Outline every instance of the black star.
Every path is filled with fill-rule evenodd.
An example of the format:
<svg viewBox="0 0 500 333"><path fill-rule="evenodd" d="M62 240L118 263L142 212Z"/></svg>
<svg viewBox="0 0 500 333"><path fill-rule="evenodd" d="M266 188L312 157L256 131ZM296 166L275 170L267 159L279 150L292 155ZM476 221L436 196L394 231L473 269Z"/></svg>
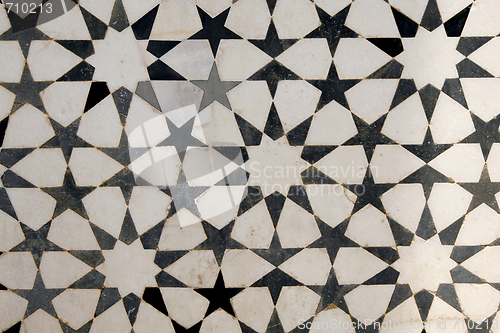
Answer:
<svg viewBox="0 0 500 333"><path fill-rule="evenodd" d="M343 144L347 146L354 145L363 145L368 161L370 162L372 158L375 147L379 144L395 144L395 142L381 133L387 114L381 117L376 121L369 125L365 121L353 114L353 118L357 128L357 134L346 142Z"/></svg>
<svg viewBox="0 0 500 333"><path fill-rule="evenodd" d="M485 165L481 174L479 182L471 183L457 183L473 195L472 199L467 212L471 211L483 203L487 204L491 208L500 213L500 210L495 196L500 190L500 182L492 182L490 179L489 173L486 165Z"/></svg>
<svg viewBox="0 0 500 333"><path fill-rule="evenodd" d="M203 28L188 39L208 39L212 49L213 55L216 56L219 44L222 39L241 39L241 37L225 27L225 24L230 8L221 13L214 18L213 18L200 8L198 6L198 11Z"/></svg>
<svg viewBox="0 0 500 333"><path fill-rule="evenodd" d="M65 157L67 163L68 163L72 152L74 147L93 147L91 145L76 135L80 124L80 119L75 120L75 121L66 127L62 126L57 122L50 118L51 123L56 135L42 146L42 148L51 147L60 147L62 150Z"/></svg>
<svg viewBox="0 0 500 333"><path fill-rule="evenodd" d="M219 272L217 279L213 288L205 288L193 289L197 292L209 300L210 303L205 316L206 317L220 308L221 308L231 315L235 316L230 300L234 296L245 288L225 288L222 272Z"/></svg>
<svg viewBox="0 0 500 333"><path fill-rule="evenodd" d="M328 42L332 56L334 55L338 44L341 38L357 38L359 35L349 28L344 25L350 9L350 5L345 8L332 17L318 6L316 6L317 11L321 22L321 25L306 36L305 38L326 38Z"/></svg>
<svg viewBox="0 0 500 333"><path fill-rule="evenodd" d="M292 277L280 269L276 267L275 269L268 273L260 279L253 283L251 287L267 287L269 290L274 304L276 304L278 300L280 294L283 287L288 286L303 286L303 284L296 280Z"/></svg>
<svg viewBox="0 0 500 333"><path fill-rule="evenodd" d="M341 105L348 109L349 109L349 105L344 93L362 80L343 80L339 79L338 74L336 68L333 63L331 66L326 80L306 80L320 90L322 91L322 93L316 109L316 110L320 110L324 106L334 100Z"/></svg>
<svg viewBox="0 0 500 333"><path fill-rule="evenodd" d="M282 248L277 232L275 231L272 241L268 249L252 249L252 251L275 266L279 266L297 253L302 249L296 248Z"/></svg>
<svg viewBox="0 0 500 333"><path fill-rule="evenodd" d="M76 186L73 176L71 171L67 170L65 176L63 184L61 187L47 188L42 188L42 190L49 194L57 200L57 202L54 213L53 218L57 217L59 215L67 209L71 209L83 217L88 219L86 211L82 202L82 199L96 187L80 187Z"/></svg>
<svg viewBox="0 0 500 333"><path fill-rule="evenodd" d="M36 277L34 285L32 289L28 290L15 290L15 293L28 300L28 304L24 317L25 319L39 309L41 309L51 315L57 317L55 310L51 302L51 300L64 291L64 289L46 289L44 284L40 273L38 273Z"/></svg>
<svg viewBox="0 0 500 333"><path fill-rule="evenodd" d="M316 291L321 297L316 313L318 313L332 304L346 312L349 313L344 297L346 294L354 289L355 285L341 285L339 284L334 271L332 267L329 276L325 285L323 286L314 286L310 288Z"/></svg>
<svg viewBox="0 0 500 333"><path fill-rule="evenodd" d="M39 267L41 258L44 251L62 251L64 250L47 239L50 228L52 222L50 221L41 227L36 231L32 229L25 224L21 223L21 227L26 239L9 251L14 252L31 252L38 267Z"/></svg>
<svg viewBox="0 0 500 333"><path fill-rule="evenodd" d="M278 35L273 21L271 21L267 32L266 37L263 41L262 39L249 40L251 43L270 56L270 57L275 58L277 57L298 40L296 39L280 39Z"/></svg>
<svg viewBox="0 0 500 333"><path fill-rule="evenodd" d="M419 158L423 160L424 162L428 163L442 153L452 146L452 144L435 144L432 136L430 128L428 128L423 142L421 145L403 145L403 147Z"/></svg>
<svg viewBox="0 0 500 333"><path fill-rule="evenodd" d="M432 188L435 183L452 183L453 181L449 178L445 176L428 165L426 164L405 178L399 183L419 183L422 185L424 193L426 200L429 198Z"/></svg>
<svg viewBox="0 0 500 333"><path fill-rule="evenodd" d="M234 226L234 221L233 221L221 229L220 230L214 227L206 221L201 221L204 228L207 238L204 242L197 246L195 249L200 250L213 250L215 256L218 264L220 267L225 251L228 249L241 249L245 248L245 247L233 239L230 236Z"/></svg>
<svg viewBox="0 0 500 333"><path fill-rule="evenodd" d="M349 222L349 218L335 227L332 227L316 217L317 223L322 236L312 244L307 247L312 248L326 248L330 258L331 263L333 264L335 260L336 256L338 252L341 247L358 247L360 246L347 237L345 235L346 230Z"/></svg>
<svg viewBox="0 0 500 333"><path fill-rule="evenodd" d="M211 70L208 80L196 80L190 81L194 84L200 88L204 91L203 97L201 102L199 110L202 110L216 101L223 105L227 108L231 110L231 106L227 96L227 92L231 90L235 87L241 83L241 81L221 81L217 68L216 64L214 63Z"/></svg>
<svg viewBox="0 0 500 333"><path fill-rule="evenodd" d="M9 90L16 95L14 110L20 107L25 103L29 103L40 110L45 111L43 103L40 96L40 92L49 86L53 82L49 81L43 81L37 82L33 81L33 79L27 64L26 63L24 69L20 83L0 83L1 85Z"/></svg>
<svg viewBox="0 0 500 333"><path fill-rule="evenodd" d="M474 132L462 140L461 143L479 143L485 160L486 160L490 152L493 143L500 143L500 134L499 130L500 122L500 114L494 118L487 122L484 121L473 113L471 115L475 128L475 132Z"/></svg>
<svg viewBox="0 0 500 333"><path fill-rule="evenodd" d="M168 217L172 216L183 208L185 208L192 212L196 216L201 217L196 204L195 199L207 190L210 187L204 186L189 186L183 171L181 171L178 180L177 185L173 186L169 186L162 190L163 192L172 197L172 202Z"/></svg>
<svg viewBox="0 0 500 333"><path fill-rule="evenodd" d="M202 147L207 147L204 143L192 136L193 127L194 125L195 117L192 118L179 128L167 117L167 122L170 133L169 137L162 141L158 146L174 146L179 156L181 162L183 162L186 153L187 147L193 146Z"/></svg>
<svg viewBox="0 0 500 333"><path fill-rule="evenodd" d="M300 77L277 61L273 60L248 78L249 81L258 81L265 80L267 83L271 94L274 98L279 81L284 80L299 80Z"/></svg>
<svg viewBox="0 0 500 333"><path fill-rule="evenodd" d="M348 189L352 192L357 195L357 199L351 214L355 213L367 205L372 204L376 208L385 213L385 210L381 201L380 196L387 191L397 184L375 184L370 168L368 168L365 174L365 176L362 184L350 185L342 185Z"/></svg>

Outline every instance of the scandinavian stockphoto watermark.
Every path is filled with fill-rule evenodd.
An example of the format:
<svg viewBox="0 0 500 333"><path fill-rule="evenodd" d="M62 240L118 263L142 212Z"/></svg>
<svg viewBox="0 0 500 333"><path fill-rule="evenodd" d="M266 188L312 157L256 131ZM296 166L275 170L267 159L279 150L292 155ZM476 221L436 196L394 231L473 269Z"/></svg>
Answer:
<svg viewBox="0 0 500 333"><path fill-rule="evenodd" d="M378 330L390 330L420 332L423 330L441 330L445 331L450 329L461 330L497 329L499 327L497 319L481 321L483 320L461 319L440 319L426 322L418 321L410 321L404 322L388 320L382 322L369 319L362 321L344 321L334 318L329 321L308 321L301 319L298 326L299 329L308 331L312 329L325 331L338 332L345 332L350 329L359 330L364 330L369 327Z"/></svg>

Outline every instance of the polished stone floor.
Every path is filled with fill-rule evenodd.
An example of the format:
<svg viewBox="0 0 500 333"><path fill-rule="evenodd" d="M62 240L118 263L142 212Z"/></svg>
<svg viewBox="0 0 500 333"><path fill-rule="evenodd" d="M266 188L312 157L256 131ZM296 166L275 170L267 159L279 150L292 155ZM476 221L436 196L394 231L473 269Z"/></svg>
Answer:
<svg viewBox="0 0 500 333"><path fill-rule="evenodd" d="M500 332L500 206L500 2L496 0L46 0L4 0L0 10L0 331L38 333L153 333L160 332L247 333L310 332L375 333Z"/></svg>

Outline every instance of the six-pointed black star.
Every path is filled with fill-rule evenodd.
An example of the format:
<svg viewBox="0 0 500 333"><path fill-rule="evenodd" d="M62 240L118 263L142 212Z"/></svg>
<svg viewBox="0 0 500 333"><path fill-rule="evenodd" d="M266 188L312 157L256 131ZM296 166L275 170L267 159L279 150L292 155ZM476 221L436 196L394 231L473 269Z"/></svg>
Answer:
<svg viewBox="0 0 500 333"><path fill-rule="evenodd" d="M67 209L70 209L87 219L88 217L84 206L82 202L83 198L92 191L96 187L84 187L76 186L73 176L70 170L66 170L64 181L62 187L52 187L42 188L42 190L52 196L57 202L53 216L55 218Z"/></svg>
<svg viewBox="0 0 500 333"><path fill-rule="evenodd" d="M39 309L41 309L51 315L57 318L55 310L51 302L51 300L64 291L64 289L47 289L45 286L40 273L37 274L33 288L29 290L15 290L14 292L29 301L27 308L25 312L24 318L26 318Z"/></svg>
<svg viewBox="0 0 500 333"><path fill-rule="evenodd" d="M65 127L61 125L51 118L51 123L56 135L42 146L43 149L48 147L52 148L56 147L60 147L62 150L67 163L68 163L72 152L74 148L79 147L93 147L91 145L79 137L77 133L79 127L80 119L75 120L74 122Z"/></svg>
<svg viewBox="0 0 500 333"><path fill-rule="evenodd" d="M9 251L14 252L23 252L27 251L31 252L36 263L37 267L39 267L42 255L46 251L62 251L64 250L47 239L50 228L52 220L41 227L36 231L31 228L25 224L21 223L21 227L25 236L25 240L20 243Z"/></svg>
<svg viewBox="0 0 500 333"><path fill-rule="evenodd" d="M490 152L493 143L500 143L500 134L499 130L500 124L500 114L495 117L487 122L483 121L483 120L473 113L470 113L474 124L475 130L474 132L459 142L464 143L479 143L485 160L486 160Z"/></svg>
<svg viewBox="0 0 500 333"><path fill-rule="evenodd" d="M369 162L371 161L375 147L379 144L396 144L395 142L383 134L381 133L387 114L384 115L377 120L371 124L367 124L365 121L353 114L353 118L357 128L358 133L346 142L343 144L347 146L356 145L363 145L368 161Z"/></svg>
<svg viewBox="0 0 500 333"><path fill-rule="evenodd" d="M6 88L16 95L16 98L14 104L14 110L20 107L25 103L29 103L40 110L45 111L43 103L40 96L40 92L47 88L53 81L34 81L30 71L27 64L26 64L24 68L20 83L0 83L0 85Z"/></svg>
<svg viewBox="0 0 500 333"><path fill-rule="evenodd" d="M495 196L500 190L500 182L492 182L490 178L487 165L483 168L479 182L471 183L457 183L473 195L473 197L471 201L467 212L470 212L484 202L486 204L500 214L500 210Z"/></svg>
<svg viewBox="0 0 500 333"><path fill-rule="evenodd" d="M245 248L245 247L233 239L230 236L234 226L234 220L227 225L219 230L206 221L201 221L204 228L207 238L207 239L195 248L198 250L213 250L216 259L219 266L221 265L222 259L226 250L229 249L241 249Z"/></svg>
<svg viewBox="0 0 500 333"><path fill-rule="evenodd" d="M370 204L384 213L385 213L385 209L381 201L380 196L397 184L393 183L389 184L385 183L374 183L373 175L370 168L367 168L364 179L362 184L347 184L342 186L348 189L352 192L357 195L357 199L352 211L352 214L354 214L361 209L369 204Z"/></svg>
<svg viewBox="0 0 500 333"><path fill-rule="evenodd" d="M346 97L344 93L362 80L355 80L351 79L347 80L341 80L338 75L336 68L334 64L332 64L327 77L326 80L306 80L313 85L322 92L316 110L319 110L332 101L335 101L349 110L349 105Z"/></svg>
<svg viewBox="0 0 500 333"><path fill-rule="evenodd" d="M194 290L209 300L210 303L205 315L205 318L220 308L228 313L233 316L235 316L230 300L233 297L245 288L226 288L225 285L222 273L220 270L217 279L213 288L199 288Z"/></svg>
<svg viewBox="0 0 500 333"><path fill-rule="evenodd" d="M226 20L230 10L230 8L221 13L214 18L213 18L199 7L198 6L198 11L203 27L204 28L193 35L188 39L208 39L214 56L216 55L221 39L241 39L241 37L225 27Z"/></svg>

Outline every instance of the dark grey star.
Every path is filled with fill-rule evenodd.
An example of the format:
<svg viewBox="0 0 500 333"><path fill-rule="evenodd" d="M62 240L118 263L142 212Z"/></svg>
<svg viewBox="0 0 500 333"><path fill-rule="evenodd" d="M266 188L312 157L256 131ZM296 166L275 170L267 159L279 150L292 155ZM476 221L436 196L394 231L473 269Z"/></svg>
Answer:
<svg viewBox="0 0 500 333"><path fill-rule="evenodd" d="M157 146L174 146L179 156L181 162L183 162L187 148L188 146L207 147L204 143L192 136L193 127L194 125L195 117L192 118L179 128L167 117L167 122L170 133L169 137L168 137Z"/></svg>
<svg viewBox="0 0 500 333"><path fill-rule="evenodd" d="M34 81L28 66L26 63L24 69L20 83L0 83L4 87L9 90L16 95L13 109L16 110L24 104L29 103L40 110L45 111L43 103L40 96L40 92L47 88L53 81L44 81L36 82Z"/></svg>
<svg viewBox="0 0 500 333"><path fill-rule="evenodd" d="M245 247L231 237L231 234L234 227L234 220L221 229L217 229L206 221L202 221L203 228L204 228L207 239L195 248L198 250L213 250L215 256L218 264L220 267L225 251L228 249L242 249Z"/></svg>
<svg viewBox="0 0 500 333"><path fill-rule="evenodd" d="M232 109L226 94L235 87L241 83L241 81L221 81L217 68L216 64L214 63L209 76L208 80L196 80L190 81L194 84L205 91L204 92L200 107L200 111L202 110L214 102L217 101L229 109L232 110Z"/></svg>
<svg viewBox="0 0 500 333"><path fill-rule="evenodd" d="M175 213L183 208L190 210L196 216L201 217L196 204L195 199L203 193L209 188L208 186L200 187L196 186L196 187L189 186L183 170L179 176L178 181L176 186L170 186L161 190L172 197L172 201L171 208L169 212L169 217L175 214Z"/></svg>
<svg viewBox="0 0 500 333"><path fill-rule="evenodd" d="M488 170L486 164L484 167L479 181L474 183L457 183L462 187L472 194L474 195L471 201L467 212L471 211L483 203L487 204L491 208L500 213L500 210L495 196L500 190L500 182L492 182L490 178Z"/></svg>
<svg viewBox="0 0 500 333"><path fill-rule="evenodd" d="M27 300L28 300L28 304L24 317L25 319L39 309L43 310L49 314L57 318L57 315L53 306L51 300L64 291L64 289L47 289L44 284L40 273L38 273L35 280L33 288L29 290L15 290L14 292Z"/></svg>

